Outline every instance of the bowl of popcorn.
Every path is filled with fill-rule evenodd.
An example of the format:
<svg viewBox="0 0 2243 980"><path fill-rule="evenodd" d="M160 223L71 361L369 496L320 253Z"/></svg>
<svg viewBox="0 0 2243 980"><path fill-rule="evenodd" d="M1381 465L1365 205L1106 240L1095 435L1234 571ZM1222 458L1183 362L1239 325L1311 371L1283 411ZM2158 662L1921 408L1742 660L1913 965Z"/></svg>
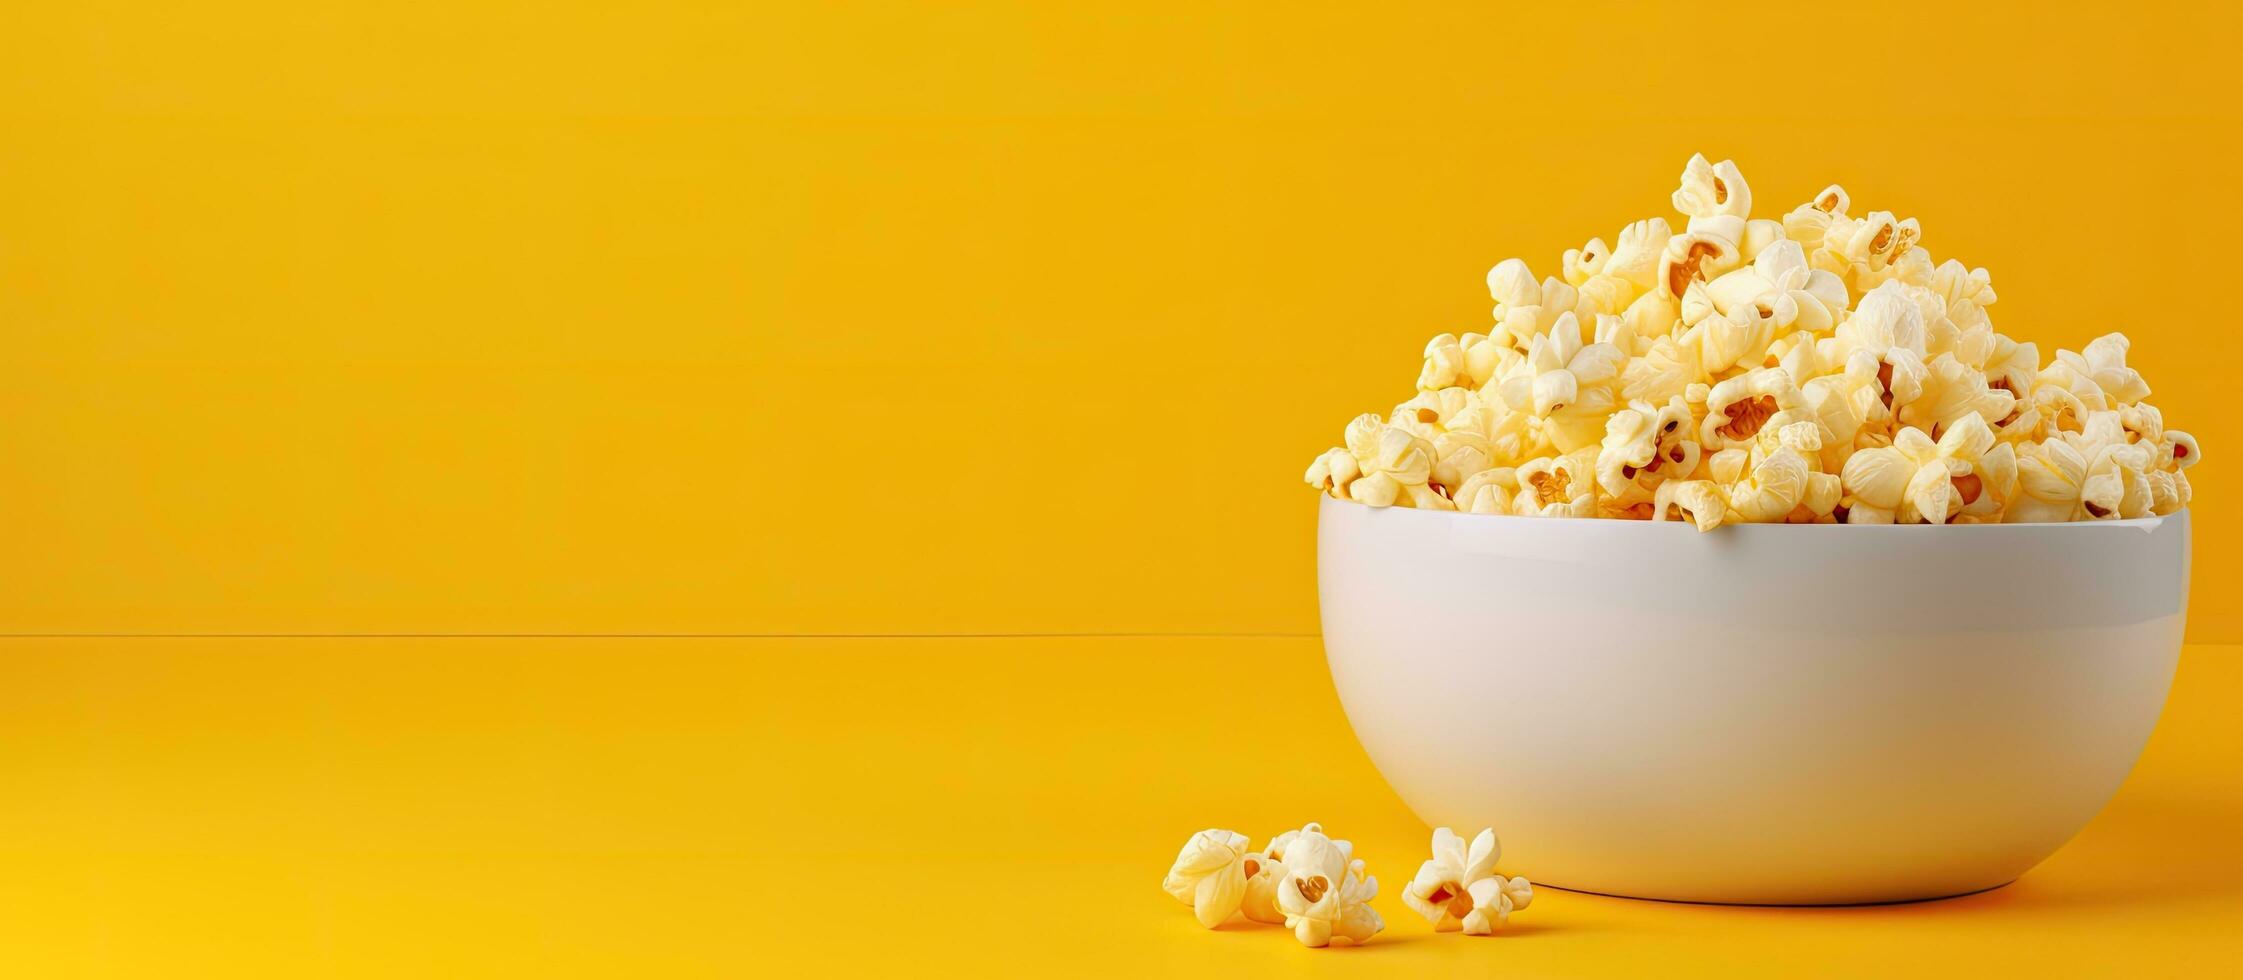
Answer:
<svg viewBox="0 0 2243 980"><path fill-rule="evenodd" d="M1335 685L1361 743L1398 794L1432 825L1491 818L1506 828L1510 864L1539 883L1616 895L1704 902L1815 904L1897 901L1962 894L2006 884L2055 851L2102 808L2134 763L2166 699L2182 641L2188 578L2191 435L2166 426L2119 333L2051 357L1994 329L1987 271L1931 258L1915 220L1854 208L1837 185L1776 219L1752 217L1750 189L1733 163L1691 158L1672 201L1685 220L1651 217L1564 253L1560 275L1539 279L1515 258L1489 272L1495 318L1483 332L1438 335L1426 346L1414 393L1388 413L1359 416L1306 473L1320 491L1319 584L1324 639Z"/></svg>

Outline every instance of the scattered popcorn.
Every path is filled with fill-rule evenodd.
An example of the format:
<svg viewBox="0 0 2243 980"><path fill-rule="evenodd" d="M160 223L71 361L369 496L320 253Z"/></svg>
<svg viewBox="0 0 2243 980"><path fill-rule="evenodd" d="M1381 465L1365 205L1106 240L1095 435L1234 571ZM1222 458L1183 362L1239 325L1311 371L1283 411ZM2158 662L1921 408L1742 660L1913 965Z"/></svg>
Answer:
<svg viewBox="0 0 2243 980"><path fill-rule="evenodd" d="M1423 863L1417 874L1403 890L1404 903L1434 924L1436 931L1460 930L1463 917L1472 911L1473 902L1468 890L1472 884L1494 875L1494 865L1500 854L1500 846L1491 828L1484 829L1468 845L1447 826L1434 830L1432 841L1432 857Z"/></svg>
<svg viewBox="0 0 2243 980"><path fill-rule="evenodd" d="M2128 338L2113 332L2043 364L2038 346L1997 333L1987 312L1997 297L1986 270L1934 259L1921 243L1921 223L1880 210L1854 216L1850 196L1834 184L1776 220L1751 217L1752 192L1735 164L1691 157L1670 200L1685 219L1679 231L1664 217L1648 218L1564 252L1557 277L1538 279L1524 260L1506 259L1488 272L1493 323L1484 333L1440 334L1425 346L1414 395L1386 417L1364 414L1306 472L1307 483L1337 498L1368 504L1499 514L1688 521L1704 532L1728 523L1980 523L2096 520L2176 513L2193 494L2183 471L2202 457L2194 436L2165 426L2144 376L2127 364ZM1438 924L1480 915L1492 930L1506 914L1501 884L1483 899L1464 882Z"/></svg>
<svg viewBox="0 0 2243 980"><path fill-rule="evenodd" d="M1295 841L1311 835L1321 837L1324 833L1322 825L1311 821L1299 829L1282 832L1274 837L1263 852L1272 860L1284 862L1290 845ZM1352 845L1348 840L1330 841L1344 855L1352 855Z"/></svg>
<svg viewBox="0 0 2243 980"><path fill-rule="evenodd" d="M1282 861L1263 853L1249 853L1242 864L1247 883L1240 912L1249 920L1270 924L1283 924L1286 916L1275 904L1279 887L1288 872Z"/></svg>
<svg viewBox="0 0 2243 980"><path fill-rule="evenodd" d="M1248 881L1245 866L1248 840L1244 835L1225 830L1211 829L1196 834L1185 844L1163 882L1163 888L1181 902L1192 907L1196 918L1206 928L1216 928L1239 910L1246 896Z"/></svg>
<svg viewBox="0 0 2243 980"><path fill-rule="evenodd" d="M1326 837L1320 824L1313 823L1277 835L1260 851L1249 851L1246 836L1222 829L1202 831L1189 839L1163 882L1163 889L1192 908L1203 927L1218 927L1237 911L1253 922L1285 925L1304 946L1325 947L1337 938L1360 944L1384 928L1383 919L1368 904L1378 893L1378 880L1365 874L1365 862L1353 858L1351 843Z"/></svg>
<svg viewBox="0 0 2243 980"><path fill-rule="evenodd" d="M1404 890L1403 901L1434 925L1436 931L1461 931L1469 935L1490 935L1501 928L1512 911L1523 909L1532 901L1532 887L1525 877L1506 877L1494 870L1502 849L1492 829L1483 829L1468 845L1448 827L1436 828L1432 840L1432 854Z"/></svg>
<svg viewBox="0 0 2243 980"><path fill-rule="evenodd" d="M1246 836L1222 829L1202 831L1189 839L1163 882L1163 889L1192 908L1202 925L1214 929L1239 911L1250 921L1284 925L1304 945L1321 949L1337 939L1360 945L1385 928L1383 918L1369 904L1378 894L1378 880L1368 875L1349 842L1328 837L1317 823L1276 835L1261 851L1249 851ZM1513 912L1528 908L1534 891L1525 877L1503 875L1495 869L1502 848L1492 829L1483 829L1468 843L1448 827L1433 831L1432 855L1404 888L1403 902L1440 931L1480 936L1499 932Z"/></svg>
<svg viewBox="0 0 2243 980"><path fill-rule="evenodd" d="M1510 913L1527 908L1533 897L1531 885L1524 877L1515 876L1507 879L1498 875L1475 881L1468 891L1472 907L1461 923L1461 930L1467 935L1492 935L1506 924Z"/></svg>
<svg viewBox="0 0 2243 980"><path fill-rule="evenodd" d="M1276 902L1286 924L1304 946L1325 947L1336 937L1360 944L1384 928L1382 918L1366 904L1378 894L1377 878L1364 876L1364 861L1350 859L1349 850L1314 830L1303 830L1285 848L1287 873L1278 885Z"/></svg>

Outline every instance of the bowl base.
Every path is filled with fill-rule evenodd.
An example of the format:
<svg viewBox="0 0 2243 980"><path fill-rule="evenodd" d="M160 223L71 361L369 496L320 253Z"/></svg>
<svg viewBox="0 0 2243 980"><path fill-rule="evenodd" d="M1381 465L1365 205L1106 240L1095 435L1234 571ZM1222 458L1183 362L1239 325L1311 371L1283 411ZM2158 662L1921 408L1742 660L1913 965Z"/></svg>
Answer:
<svg viewBox="0 0 2243 980"><path fill-rule="evenodd" d="M1549 888L1581 894L1630 900L1678 904L1751 908L1856 908L1927 903L1972 896L1994 891L2014 884L2017 878L1994 885L1959 892L1918 897L1852 902L1743 902L1695 900L1621 894L1574 887L1537 880L1531 882L1535 888Z"/></svg>

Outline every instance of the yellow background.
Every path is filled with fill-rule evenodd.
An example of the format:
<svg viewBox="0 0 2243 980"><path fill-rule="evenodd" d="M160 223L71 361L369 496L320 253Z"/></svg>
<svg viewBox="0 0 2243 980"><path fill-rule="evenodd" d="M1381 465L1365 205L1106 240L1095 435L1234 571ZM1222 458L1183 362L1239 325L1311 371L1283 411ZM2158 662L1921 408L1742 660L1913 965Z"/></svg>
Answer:
<svg viewBox="0 0 2243 980"><path fill-rule="evenodd" d="M10 977L227 977L1357 976L2210 977L2231 975L2243 949L2243 794L2233 761L2243 754L2243 663L2233 647L2188 647L2162 726L2119 796L2077 839L2011 886L1961 899L1910 905L1809 910L1687 906L1542 889L1500 937L1438 935L1400 903L1399 889L1428 853L1428 830L1382 783L1349 732L1313 637L866 639L0 639L0 942ZM1312 819L1353 842L1379 880L1386 931L1361 949L1306 950L1281 928L1234 922L1210 933L1157 885L1187 836L1211 825L1267 836Z"/></svg>
<svg viewBox="0 0 2243 980"><path fill-rule="evenodd" d="M1777 4L1442 6L1120 4L116 4L26 6L0 38L0 630L41 632L1313 632L1312 500L1297 476L1351 415L1402 400L1427 336L1486 323L1485 269L1512 254L1554 271L1560 250L1660 212L1690 151L1738 159L1771 216L1838 180L1860 204L1921 218L1928 249L1993 271L1998 326L2051 349L2123 327L2171 422L2202 437L2194 640L2243 641L2237 495L2218 477L2243 428L2230 410L2242 112L2232 7L2091 4L2014 10L1860 5L1827 22Z"/></svg>
<svg viewBox="0 0 2243 980"><path fill-rule="evenodd" d="M2191 641L2243 642L2243 499L2221 478L2243 426L2217 399L2233 394L2243 15L2217 4L1859 5L1822 19L1779 5L618 4L94 3L27 5L0 32L0 634L0 779L0 951L23 975L776 975L853 966L928 973L1468 967L1642 975L1689 963L1750 973L2203 970L2240 953L2235 650L2190 646L2169 716L2121 798L2077 841L2010 889L1932 906L1802 911L1690 908L1547 892L1507 938L1429 937L1392 896L1423 853L1425 830L1382 785L1347 733L1314 640L1313 499L1296 477L1350 416L1403 398L1427 336L1485 323L1484 270L1512 254L1551 272L1561 249L1659 212L1689 152L1737 159L1770 216L1837 180L1860 204L1921 218L1930 250L1993 270L2001 328L2051 349L2124 328L2170 422L2202 438ZM1387 885L1385 939L1329 958L1244 928L1204 934L1153 885L1185 834L1211 823L1267 834L1312 818L1352 835ZM140 634L757 634L752 638L40 638ZM895 633L1104 636L898 639Z"/></svg>

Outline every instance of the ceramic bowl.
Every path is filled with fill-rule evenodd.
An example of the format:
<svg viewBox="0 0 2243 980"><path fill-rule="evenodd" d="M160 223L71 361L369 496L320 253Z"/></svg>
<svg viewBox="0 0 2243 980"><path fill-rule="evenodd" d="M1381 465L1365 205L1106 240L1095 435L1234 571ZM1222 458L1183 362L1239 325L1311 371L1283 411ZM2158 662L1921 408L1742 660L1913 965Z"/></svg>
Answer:
<svg viewBox="0 0 2243 980"><path fill-rule="evenodd" d="M2066 842L2108 801L2139 755L2163 707L2182 643L2189 563L2189 515L2064 525L1906 526L1744 525L1702 534L1682 523L1519 518L1371 507L1324 498L1319 522L1319 581L1324 642L1337 691L1360 742L1395 790L1429 825L1499 829L1506 871L1563 888L1652 899L1753 904L1842 904L1937 898L2011 882Z"/></svg>

